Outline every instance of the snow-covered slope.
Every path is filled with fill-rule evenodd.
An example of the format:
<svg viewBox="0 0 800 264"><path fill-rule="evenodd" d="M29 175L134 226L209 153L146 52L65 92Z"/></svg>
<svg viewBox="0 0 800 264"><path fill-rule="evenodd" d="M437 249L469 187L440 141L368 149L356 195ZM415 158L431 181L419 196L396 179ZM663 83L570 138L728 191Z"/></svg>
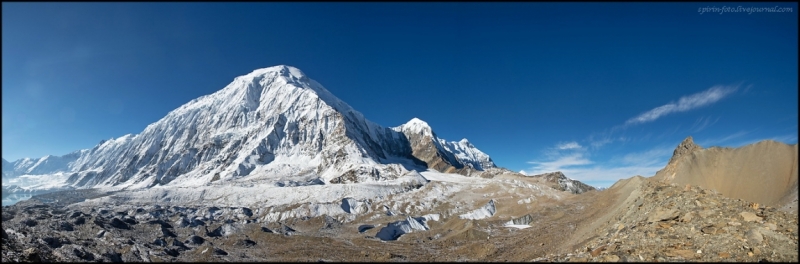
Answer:
<svg viewBox="0 0 800 264"><path fill-rule="evenodd" d="M454 169L463 174L470 171L480 171L495 167L490 158L466 141L448 142L435 136L427 123L416 118L401 126L393 128L383 127L365 119L363 115L333 95L321 85L296 68L282 65L257 70L236 78L228 85L215 93L195 99L170 112L162 119L146 127L141 133L103 141L93 148L77 151L61 157L47 156L40 159L23 159L11 163L13 170L4 170L4 175L41 175L66 173L70 175L66 182L73 187L100 187L141 188L159 185L196 186L220 180L248 180L271 181L292 184L317 184L380 181L397 178L410 170L422 170L432 168L443 171Z"/></svg>

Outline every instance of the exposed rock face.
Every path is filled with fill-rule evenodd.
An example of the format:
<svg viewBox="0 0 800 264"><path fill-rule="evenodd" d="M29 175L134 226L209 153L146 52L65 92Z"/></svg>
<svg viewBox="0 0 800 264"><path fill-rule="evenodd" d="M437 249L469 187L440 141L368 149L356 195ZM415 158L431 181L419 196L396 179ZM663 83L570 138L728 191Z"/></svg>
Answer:
<svg viewBox="0 0 800 264"><path fill-rule="evenodd" d="M695 144L692 137L689 136L683 140L676 148L673 152L673 156L669 160L668 164L671 164L675 162L679 159L686 155L703 148Z"/></svg>
<svg viewBox="0 0 800 264"><path fill-rule="evenodd" d="M458 142L449 142L437 137L429 125L425 122L416 118L414 118L405 124L393 128L393 130L400 132L408 139L411 145L412 155L416 158L426 163L427 167L441 172L450 173L456 173L469 176L475 171L482 171L496 167L489 156L480 151L465 139Z"/></svg>
<svg viewBox="0 0 800 264"><path fill-rule="evenodd" d="M561 191L566 191L570 192L574 194L579 194L584 193L588 191L596 190L596 188L585 184L579 181L568 178L560 171L555 172L547 173L531 176L534 177L540 177L550 184L554 188Z"/></svg>

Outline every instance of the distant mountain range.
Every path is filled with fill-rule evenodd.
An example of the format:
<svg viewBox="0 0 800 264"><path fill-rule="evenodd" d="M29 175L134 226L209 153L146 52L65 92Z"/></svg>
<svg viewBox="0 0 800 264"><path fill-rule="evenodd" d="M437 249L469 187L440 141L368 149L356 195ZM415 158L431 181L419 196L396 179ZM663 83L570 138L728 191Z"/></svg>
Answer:
<svg viewBox="0 0 800 264"><path fill-rule="evenodd" d="M24 158L10 163L3 158L3 178L25 175L67 175L64 185L77 188L94 187L146 188L159 185L173 185L190 186L246 177L262 180L272 179L312 184L329 184L380 181L396 178L408 171L430 169L469 176L489 176L508 171L495 165L489 156L464 139L457 141L447 141L438 137L427 123L417 118L397 127L384 127L367 120L364 116L296 68L282 65L257 70L236 78L228 85L215 93L195 99L170 112L160 120L147 126L141 133L102 141L93 148L79 150L63 156L47 156L37 159Z"/></svg>

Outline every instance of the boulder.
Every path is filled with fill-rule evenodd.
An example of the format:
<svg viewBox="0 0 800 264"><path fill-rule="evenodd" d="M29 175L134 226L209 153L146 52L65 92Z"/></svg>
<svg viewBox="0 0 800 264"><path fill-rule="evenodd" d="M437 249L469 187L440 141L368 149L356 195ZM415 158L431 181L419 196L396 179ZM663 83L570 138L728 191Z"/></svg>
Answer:
<svg viewBox="0 0 800 264"><path fill-rule="evenodd" d="M74 226L68 222L64 221L62 221L59 223L58 230L61 231L74 231Z"/></svg>
<svg viewBox="0 0 800 264"><path fill-rule="evenodd" d="M236 243L237 246L249 247L254 246L257 244L256 242L249 239L241 239L243 240L238 240Z"/></svg>
<svg viewBox="0 0 800 264"><path fill-rule="evenodd" d="M177 220L176 220L174 224L180 228L184 228L185 227L190 226L191 222L185 217L181 217Z"/></svg>
<svg viewBox="0 0 800 264"><path fill-rule="evenodd" d="M740 214L744 220L745 221L750 222L754 222L752 221L758 222L762 220L762 218L758 216L751 212L741 212Z"/></svg>
<svg viewBox="0 0 800 264"><path fill-rule="evenodd" d="M160 229L162 233L162 236L167 237L177 237L177 235L171 230L167 228L163 228L163 227Z"/></svg>
<svg viewBox="0 0 800 264"><path fill-rule="evenodd" d="M199 236L193 235L192 235L184 242L187 244L196 245L200 245L204 243L205 241L205 239Z"/></svg>
<svg viewBox="0 0 800 264"><path fill-rule="evenodd" d="M31 247L33 248L28 248L24 250L23 249L22 256L23 260L29 262L35 262L39 263L43 262L43 260L40 251L36 248Z"/></svg>
<svg viewBox="0 0 800 264"><path fill-rule="evenodd" d="M656 211L651 214L648 218L648 222L651 222L666 221L675 219L679 217L679 213L677 210L673 209L666 209L657 208Z"/></svg>
<svg viewBox="0 0 800 264"><path fill-rule="evenodd" d="M69 218L76 218L82 215L83 213L79 211L76 211L72 212L69 216Z"/></svg>
<svg viewBox="0 0 800 264"><path fill-rule="evenodd" d="M115 263L123 262L121 254L113 251L108 251L110 252L105 253L102 255L105 261L106 260L107 260L111 262L117 262Z"/></svg>
<svg viewBox="0 0 800 264"><path fill-rule="evenodd" d="M139 223L134 219L130 217L124 217L122 221L130 225L135 225Z"/></svg>
<svg viewBox="0 0 800 264"><path fill-rule="evenodd" d="M116 217L111 220L110 225L112 227L120 229L130 230L130 226L129 225L118 218L117 219Z"/></svg>
<svg viewBox="0 0 800 264"><path fill-rule="evenodd" d="M183 243L176 239L174 239L172 243L172 246L177 249L180 250L188 250L189 248Z"/></svg>
<svg viewBox="0 0 800 264"><path fill-rule="evenodd" d="M72 251L75 256L83 260L88 261L94 261L95 259L95 257L93 253L89 252L84 249L80 247L77 247L72 249Z"/></svg>
<svg viewBox="0 0 800 264"><path fill-rule="evenodd" d="M216 246L213 250L213 254L216 255L227 255L229 254L225 251L219 248L216 248Z"/></svg>
<svg viewBox="0 0 800 264"><path fill-rule="evenodd" d="M168 245L166 241L162 238L156 238L153 242L152 244L163 247L166 247Z"/></svg>
<svg viewBox="0 0 800 264"><path fill-rule="evenodd" d="M69 241L58 237L46 237L40 240L51 248L58 248L64 245L69 243Z"/></svg>
<svg viewBox="0 0 800 264"><path fill-rule="evenodd" d="M29 227L33 227L39 224L38 223L36 220L30 219L26 219L20 222L20 223L24 225Z"/></svg>
<svg viewBox="0 0 800 264"><path fill-rule="evenodd" d="M178 257L180 254L178 250L173 248L165 248L164 251L167 255L174 257Z"/></svg>
<svg viewBox="0 0 800 264"><path fill-rule="evenodd" d="M324 218L324 223L322 228L325 229L331 229L338 228L342 226L342 223L340 222L336 219L328 215L325 215Z"/></svg>
<svg viewBox="0 0 800 264"><path fill-rule="evenodd" d="M159 225L162 228L172 228L174 227L170 224L162 220L158 219L154 220L148 221L148 225L149 224Z"/></svg>

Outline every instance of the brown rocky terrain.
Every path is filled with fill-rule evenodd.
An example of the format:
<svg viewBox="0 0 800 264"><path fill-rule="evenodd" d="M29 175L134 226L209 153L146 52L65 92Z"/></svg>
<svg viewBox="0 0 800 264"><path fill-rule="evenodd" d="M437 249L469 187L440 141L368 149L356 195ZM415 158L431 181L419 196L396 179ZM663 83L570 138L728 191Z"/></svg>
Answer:
<svg viewBox="0 0 800 264"><path fill-rule="evenodd" d="M785 207L797 213L798 192L798 150L797 145L790 145L768 140L737 148L727 148L715 147L703 149L693 143L689 136L676 150L675 154L666 167L657 173L654 178L679 185L691 184L716 191L726 196L741 199L779 208Z"/></svg>
<svg viewBox="0 0 800 264"><path fill-rule="evenodd" d="M589 261L606 262L629 261L743 261L798 262L798 213L780 200L797 191L796 176L797 145L763 142L736 149L700 148L687 139L677 149L675 157L656 177L647 178L639 176L621 180L608 189L577 194L548 187L553 184L543 177L522 177L515 174L498 175L490 179L470 178L468 183L449 182L445 179L427 184L416 191L396 194L370 203L346 202L353 214L347 217L326 215L266 221L261 208L190 207L120 204L97 208L80 205L46 204L34 198L3 209L3 261L375 261ZM747 175L759 175L757 182L770 188L748 190L758 198L780 197L772 203L750 200L723 191L741 188L734 184L725 185L722 177L729 174L747 182ZM736 171L750 171L749 163L770 173L736 175ZM778 183L788 178L783 172L795 173L794 185L786 187ZM686 184L680 180L705 177L713 179ZM408 203L408 197L421 197L418 202ZM734 163L739 169L727 169ZM426 201L423 196L437 197Z"/></svg>

